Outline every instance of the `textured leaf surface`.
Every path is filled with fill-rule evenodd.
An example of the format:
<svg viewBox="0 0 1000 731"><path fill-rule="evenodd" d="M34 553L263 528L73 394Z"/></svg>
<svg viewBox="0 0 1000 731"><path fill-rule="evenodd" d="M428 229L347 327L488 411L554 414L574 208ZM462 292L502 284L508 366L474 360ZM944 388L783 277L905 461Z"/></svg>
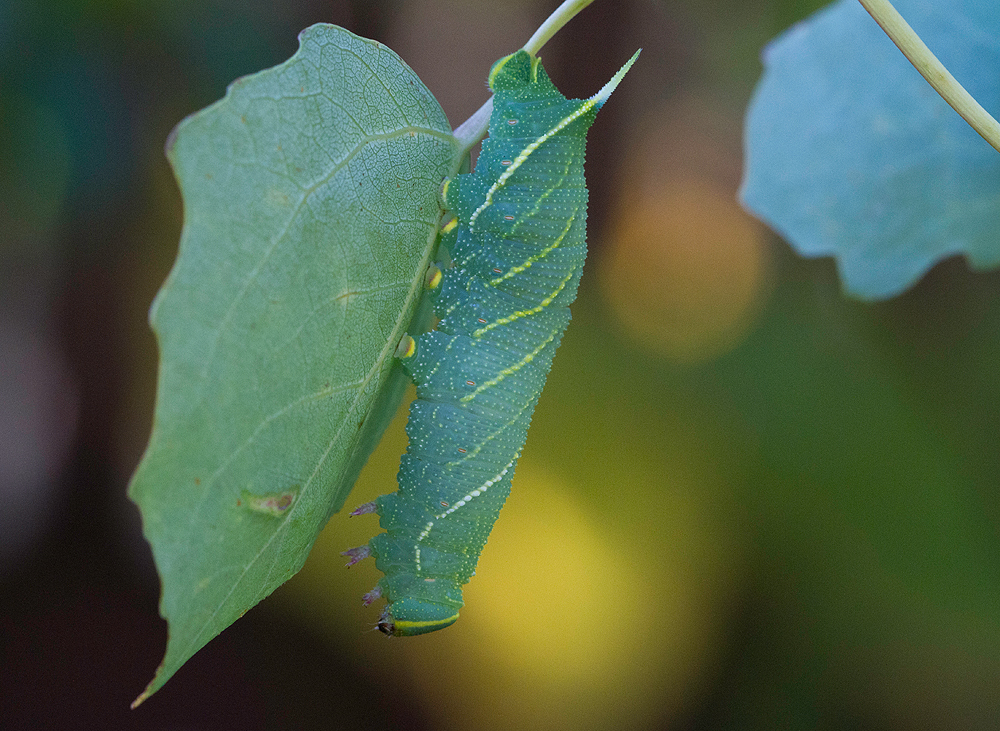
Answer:
<svg viewBox="0 0 1000 731"><path fill-rule="evenodd" d="M153 306L151 320L162 350L153 436L131 486L163 583L161 612L170 625L166 657L143 698L157 689L198 649L300 569L319 531L342 503L396 406L406 382L392 355L417 310L424 269L433 252L440 209L437 200L442 179L457 167L457 147L441 108L413 72L391 50L331 25L316 25L301 33L299 51L283 65L234 82L223 100L181 122L167 149L182 190L186 215L177 262Z"/></svg>
<svg viewBox="0 0 1000 731"><path fill-rule="evenodd" d="M741 195L745 204L807 257L835 255L846 290L865 299L893 297L914 283L934 263L950 255L964 254L976 268L1000 264L1000 156L935 93L855 0L840 0L774 40L764 52L765 72L748 112L746 128L746 172ZM1000 5L994 0L898 0L896 8L965 87L995 116L1000 112Z"/></svg>

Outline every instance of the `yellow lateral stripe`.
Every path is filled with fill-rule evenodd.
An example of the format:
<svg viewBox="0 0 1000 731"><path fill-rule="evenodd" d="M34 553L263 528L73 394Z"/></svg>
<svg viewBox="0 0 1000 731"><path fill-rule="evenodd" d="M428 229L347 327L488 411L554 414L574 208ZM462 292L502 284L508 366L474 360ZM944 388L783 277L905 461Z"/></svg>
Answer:
<svg viewBox="0 0 1000 731"><path fill-rule="evenodd" d="M502 58L495 63L488 76L487 82L490 89L492 90L495 77L506 64L515 54L511 54Z"/></svg>
<svg viewBox="0 0 1000 731"><path fill-rule="evenodd" d="M480 393L489 388L498 384L507 377L513 375L529 363L549 344L554 340L560 331L554 331L550 336L543 341L532 351L516 364L501 371L495 378L483 383L476 388L474 392L461 398L459 402L466 403L472 400Z"/></svg>
<svg viewBox="0 0 1000 731"><path fill-rule="evenodd" d="M564 278L553 292L545 298L535 307L525 310L517 311L506 316L499 318L485 326L476 330L472 333L472 337L478 338L496 327L509 324L521 318L537 314L546 308L558 296L575 274L576 270L574 269Z"/></svg>
<svg viewBox="0 0 1000 731"><path fill-rule="evenodd" d="M556 124L553 128L529 144L505 170L487 192L485 200L472 214L469 221L469 228L472 229L479 214L493 203L493 194L504 185L511 176L539 146L598 104L596 99L588 99L579 108Z"/></svg>
<svg viewBox="0 0 1000 731"><path fill-rule="evenodd" d="M507 428L517 421L521 414L530 407L530 399L529 402L522 407L513 418L504 423L501 427L495 430L480 443L466 453L462 458L448 462L445 466L450 468L459 465L468 460L473 458L489 443ZM515 457L515 459L520 456L520 451Z"/></svg>
<svg viewBox="0 0 1000 731"><path fill-rule="evenodd" d="M562 173L558 176L558 180L545 189L543 193L536 200L532 210L520 217L511 227L508 235L513 236L519 231L521 225L537 214L541 210L544 203L553 192L562 188L564 181L569 177L571 168L576 162L572 156L568 156Z"/></svg>
<svg viewBox="0 0 1000 731"><path fill-rule="evenodd" d="M575 219L577 211L575 209L565 228L552 244L543 249L538 253L526 259L523 263L512 268L502 275L490 281L489 284L494 286L522 272L527 269L534 263L542 259L554 250L560 246L563 240L568 233Z"/></svg>
<svg viewBox="0 0 1000 731"><path fill-rule="evenodd" d="M394 620L394 624L397 629L404 628L419 628L443 625L449 625L457 621L459 614L458 613L442 620Z"/></svg>
<svg viewBox="0 0 1000 731"><path fill-rule="evenodd" d="M520 455L520 450L515 456L499 473L468 493L442 513L435 516L436 521L447 517L459 509L470 503L473 499L478 497L487 492L488 489L502 480L505 475L509 472ZM429 532L429 528L417 538L419 542L424 539Z"/></svg>

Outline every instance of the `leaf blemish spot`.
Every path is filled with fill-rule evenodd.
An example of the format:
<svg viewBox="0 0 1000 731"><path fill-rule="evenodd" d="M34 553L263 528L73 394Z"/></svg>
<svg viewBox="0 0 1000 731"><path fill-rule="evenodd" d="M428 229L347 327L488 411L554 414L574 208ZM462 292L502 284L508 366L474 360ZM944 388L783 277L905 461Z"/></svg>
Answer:
<svg viewBox="0 0 1000 731"><path fill-rule="evenodd" d="M339 301L348 299L351 297L361 294L359 291L349 290L342 293L335 297L335 301Z"/></svg>
<svg viewBox="0 0 1000 731"><path fill-rule="evenodd" d="M243 490L242 497L249 509L276 517L283 516L294 503L297 496L297 490L289 490L284 492L261 495L254 495Z"/></svg>

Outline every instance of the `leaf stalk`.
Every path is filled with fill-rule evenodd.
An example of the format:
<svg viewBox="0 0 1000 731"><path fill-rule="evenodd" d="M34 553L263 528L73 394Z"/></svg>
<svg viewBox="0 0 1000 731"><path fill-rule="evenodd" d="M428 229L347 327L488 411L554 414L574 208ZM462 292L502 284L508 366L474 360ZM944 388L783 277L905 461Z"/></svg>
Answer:
<svg viewBox="0 0 1000 731"><path fill-rule="evenodd" d="M951 74L898 12L889 0L858 0L921 75L960 116L995 149L1000 153L1000 125Z"/></svg>
<svg viewBox="0 0 1000 731"><path fill-rule="evenodd" d="M595 0L565 0L538 28L522 48L532 56L536 56L545 43L550 39L579 12L591 4ZM460 125L453 133L461 146L461 156L466 155L487 133L493 102L491 97L467 120Z"/></svg>

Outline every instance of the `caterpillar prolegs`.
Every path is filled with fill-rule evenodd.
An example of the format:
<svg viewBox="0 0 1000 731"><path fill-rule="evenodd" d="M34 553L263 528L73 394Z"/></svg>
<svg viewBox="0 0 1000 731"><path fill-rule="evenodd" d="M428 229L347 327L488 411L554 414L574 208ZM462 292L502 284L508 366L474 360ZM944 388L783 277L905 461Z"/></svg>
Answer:
<svg viewBox="0 0 1000 731"><path fill-rule="evenodd" d="M366 604L383 595L388 601L377 627L388 635L407 636L439 630L455 622L463 605L462 587L474 573L480 553L506 499L532 415L569 317L586 256L586 211L588 194L583 171L587 131L599 110L636 59L638 52L594 97L569 101L554 87L538 59L521 50L494 63L488 80L495 99L488 133L474 172L444 182L443 206L455 216L442 230L442 245L451 253L451 266L442 273L429 271L427 286L433 293L438 327L414 340L405 338L396 352L418 388L407 426L409 446L401 461L398 490L358 509L355 513L377 512L384 532L374 537L367 546L346 552L353 563L370 554L385 575L366 597Z"/></svg>

